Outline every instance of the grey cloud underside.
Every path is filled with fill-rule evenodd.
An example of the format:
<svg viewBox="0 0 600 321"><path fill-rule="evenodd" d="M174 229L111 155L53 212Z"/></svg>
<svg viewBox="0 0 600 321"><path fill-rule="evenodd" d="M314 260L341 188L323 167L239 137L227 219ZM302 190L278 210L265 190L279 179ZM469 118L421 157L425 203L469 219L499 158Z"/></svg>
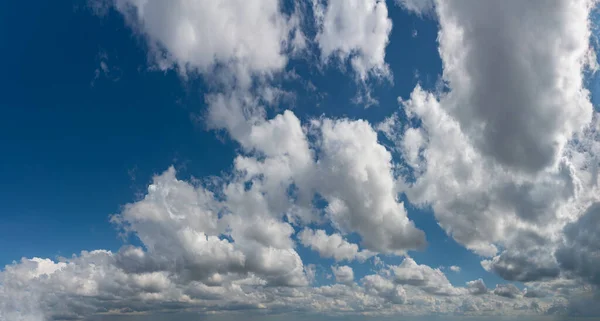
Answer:
<svg viewBox="0 0 600 321"><path fill-rule="evenodd" d="M583 278L596 285L600 285L600 203L593 203L577 221L569 224L564 229L564 243L560 245L556 252L556 257L561 267L570 273Z"/></svg>
<svg viewBox="0 0 600 321"><path fill-rule="evenodd" d="M444 77L451 89L447 99L447 110L455 117L474 144L482 153L502 165L521 171L535 172L553 164L558 158L562 147L574 132L590 121L592 112L587 90L583 88L582 69L590 35L587 17L591 1L515 1L467 3L463 1L442 1L436 6L442 27L440 34L440 50L444 65ZM460 32L460 37L456 37L455 32Z"/></svg>

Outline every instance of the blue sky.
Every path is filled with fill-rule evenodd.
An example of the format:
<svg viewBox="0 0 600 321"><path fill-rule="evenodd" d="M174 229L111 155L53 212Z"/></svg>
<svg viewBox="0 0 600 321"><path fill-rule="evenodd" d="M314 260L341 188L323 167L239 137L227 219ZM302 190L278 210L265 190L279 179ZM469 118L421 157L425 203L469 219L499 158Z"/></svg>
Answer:
<svg viewBox="0 0 600 321"><path fill-rule="evenodd" d="M271 1L243 4L245 11L198 1L174 1L170 6L156 1L116 1L8 2L0 4L1 32L4 41L0 128L2 156L0 195L0 310L0 319L41 320L76 318L96 320L134 319L138 311L162 321L164 312L202 317L209 311L217 312L262 309L267 313L329 316L371 314L415 316L534 316L548 314L594 316L600 311L583 309L587 300L597 300L598 270L583 265L595 263L598 238L579 244L589 230L582 222L597 218L597 133L594 36L591 25L592 5L584 0L569 7L543 3L529 5L490 3L469 7L450 1ZM324 198L317 206L283 198L277 190L294 185L302 196ZM252 295L285 297L286 291L296 291L297 301L262 301ZM328 239L301 238L302 230L323 230ZM86 308L52 303L58 298L78 298ZM143 262L124 261L131 249L141 250ZM108 294L123 304L105 306L95 300ZM332 303L324 291L353 294ZM333 270L348 266L352 274L349 282ZM222 295L218 301L201 299L213 289ZM351 260L334 258L355 245ZM428 246L417 251L418 235L422 231ZM103 280L88 269L102 265ZM577 258L564 255L571 248L582 252ZM183 237L188 230L206 244ZM558 39L572 46L556 46L550 39ZM483 291L474 286L478 278L486 284ZM541 32L548 20L556 24ZM245 229L257 221L257 231ZM332 236L344 240L335 246ZM266 91L276 92L270 102ZM368 259L357 259L364 250ZM364 103L369 96L377 103Z"/></svg>

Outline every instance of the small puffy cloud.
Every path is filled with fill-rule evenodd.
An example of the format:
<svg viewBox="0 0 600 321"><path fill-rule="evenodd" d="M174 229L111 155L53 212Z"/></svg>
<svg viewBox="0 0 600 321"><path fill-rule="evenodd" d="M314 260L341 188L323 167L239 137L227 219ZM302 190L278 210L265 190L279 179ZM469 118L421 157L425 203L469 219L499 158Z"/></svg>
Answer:
<svg viewBox="0 0 600 321"><path fill-rule="evenodd" d="M337 261L345 260L349 261L356 260L363 261L375 254L368 251L359 251L358 245L346 241L338 232L328 236L324 230L314 230L306 228L298 234L298 238L302 244L318 252L321 257L333 258Z"/></svg>
<svg viewBox="0 0 600 321"><path fill-rule="evenodd" d="M348 266L332 266L331 268L336 281L336 282L346 284L351 284L354 280L354 273L352 268Z"/></svg>
<svg viewBox="0 0 600 321"><path fill-rule="evenodd" d="M457 273L461 271L461 268L458 266L453 266L455 265L449 267L449 269L450 271L455 272Z"/></svg>
<svg viewBox="0 0 600 321"><path fill-rule="evenodd" d="M370 75L387 77L391 76L388 65L385 61L385 49L389 42L389 35L392 29L392 21L388 17L388 9L385 1L377 0L350 0L346 1L334 0L313 0L313 7L318 33L315 39L320 49L322 60L337 59L343 63L349 61L359 80L365 81Z"/></svg>
<svg viewBox="0 0 600 321"><path fill-rule="evenodd" d="M250 77L254 74L267 74L281 70L287 63L286 51L291 42L296 30L297 18L284 14L279 1L271 0L258 2L238 1L215 1L203 2L184 0L171 1L167 3L160 1L115 0L115 7L124 17L133 30L145 38L149 51L149 58L159 69L166 69L175 66L182 72L200 72L209 77L218 65L224 65L232 74L214 73L226 76L234 75L235 81L245 86L250 83Z"/></svg>

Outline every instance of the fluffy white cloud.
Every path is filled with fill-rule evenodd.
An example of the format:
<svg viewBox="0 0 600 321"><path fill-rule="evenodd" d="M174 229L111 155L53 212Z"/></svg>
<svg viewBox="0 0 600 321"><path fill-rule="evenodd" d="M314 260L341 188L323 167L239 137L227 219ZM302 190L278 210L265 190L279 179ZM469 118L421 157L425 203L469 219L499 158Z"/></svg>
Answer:
<svg viewBox="0 0 600 321"><path fill-rule="evenodd" d="M294 230L289 224L268 216L269 212L264 200L252 189L243 193L229 185L225 187L225 193L228 197L226 203L222 204L215 199L212 193L201 187L195 187L176 178L172 167L162 175L155 177L153 184L149 186L148 193L143 200L126 206L120 215L113 216L113 221L130 232L134 232L147 249L147 253L126 254L127 262L133 266L148 266L148 259L156 267L166 267L185 276L191 280L205 281L217 274L240 273L255 273L272 284L299 285L305 284L302 261L294 249L290 237ZM233 211L219 217L220 212ZM230 236L232 241L223 237Z"/></svg>
<svg viewBox="0 0 600 321"><path fill-rule="evenodd" d="M379 0L329 0L325 1L313 0L313 9L318 30L316 40L321 52L321 58L326 61L332 58L338 59L344 64L348 59L359 80L365 81L370 75L387 77L391 76L388 65L385 61L385 50L389 41L389 37L392 27L392 21L388 17L386 2Z"/></svg>
<svg viewBox="0 0 600 321"><path fill-rule="evenodd" d="M287 216L289 222L297 223L329 221L341 234L358 233L361 238L361 245L367 250L385 253L401 253L408 249L422 248L426 243L424 233L416 228L408 218L402 203L397 200L397 191L392 170L392 158L390 152L378 142L377 134L368 122L362 121L321 119L312 121L308 129L302 128L299 120L292 112L287 111L271 120L258 123L250 127L247 134L239 138L240 144L251 154L235 158L235 169L240 172L244 182L235 182L226 189L229 207L236 205L232 212L244 212L252 205L253 212ZM316 217L312 202L316 194L328 201L325 217ZM340 241L338 251L348 252L353 246ZM359 259L368 257L369 252L361 251L356 254ZM302 234L305 244L313 244L308 234ZM248 197L250 192L256 193L247 202L239 197ZM245 187L246 182L253 182L249 192ZM294 198L289 195L290 187L294 189ZM312 138L312 144L308 140L309 131ZM340 258L350 255L337 254Z"/></svg>
<svg viewBox="0 0 600 321"><path fill-rule="evenodd" d="M458 266L453 266L455 265L449 267L450 271L455 272L457 273L461 271L461 268Z"/></svg>
<svg viewBox="0 0 600 321"><path fill-rule="evenodd" d="M321 153L319 157L318 177L323 178L319 183L319 193L328 201L327 214L335 227L344 232L356 232L361 236L363 245L369 250L386 253L399 253L406 249L422 248L426 243L424 233L415 227L413 222L408 219L403 204L398 201L391 163L392 159L390 152L382 145L378 143L377 135L369 123L364 121L334 120L324 119L318 125L321 131L319 146Z"/></svg>
<svg viewBox="0 0 600 321"><path fill-rule="evenodd" d="M442 295L459 295L464 293L464 289L454 288L440 269L434 269L426 265L419 265L411 258L406 257L400 265L396 266L391 266L390 268L393 273L395 282L399 284L416 286L431 294Z"/></svg>
<svg viewBox="0 0 600 321"><path fill-rule="evenodd" d="M331 268L335 278L336 282L341 283L347 284L351 284L354 280L354 272L352 268L348 266L332 266Z"/></svg>
<svg viewBox="0 0 600 321"><path fill-rule="evenodd" d="M149 50L149 58L159 69L167 69L175 66L182 72L199 72L209 77L234 77L236 82L243 86L249 85L253 74L268 74L282 69L288 63L286 53L291 45L299 42L293 40L297 33L297 17L283 14L280 1L270 0L258 2L238 1L201 1L177 0L166 3L162 1L115 0L115 6L134 30L145 37ZM228 69L228 73L216 72L221 67Z"/></svg>
<svg viewBox="0 0 600 321"><path fill-rule="evenodd" d="M339 233L335 233L329 236L324 230L314 230L305 228L298 234L298 238L302 244L318 252L321 257L333 258L337 261L348 260L346 261L358 260L362 262L376 254L367 250L359 251L358 245L346 241Z"/></svg>

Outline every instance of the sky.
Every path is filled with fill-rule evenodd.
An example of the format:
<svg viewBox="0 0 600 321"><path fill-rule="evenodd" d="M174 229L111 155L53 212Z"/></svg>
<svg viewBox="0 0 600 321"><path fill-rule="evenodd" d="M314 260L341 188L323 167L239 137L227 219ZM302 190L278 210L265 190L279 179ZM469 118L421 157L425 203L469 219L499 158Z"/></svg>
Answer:
<svg viewBox="0 0 600 321"><path fill-rule="evenodd" d="M598 113L597 8L594 0L552 1L370 0L169 0L94 0L0 2L3 71L0 80L0 150L0 321L274 320L594 320L600 316L600 191L599 181L600 119Z"/></svg>

